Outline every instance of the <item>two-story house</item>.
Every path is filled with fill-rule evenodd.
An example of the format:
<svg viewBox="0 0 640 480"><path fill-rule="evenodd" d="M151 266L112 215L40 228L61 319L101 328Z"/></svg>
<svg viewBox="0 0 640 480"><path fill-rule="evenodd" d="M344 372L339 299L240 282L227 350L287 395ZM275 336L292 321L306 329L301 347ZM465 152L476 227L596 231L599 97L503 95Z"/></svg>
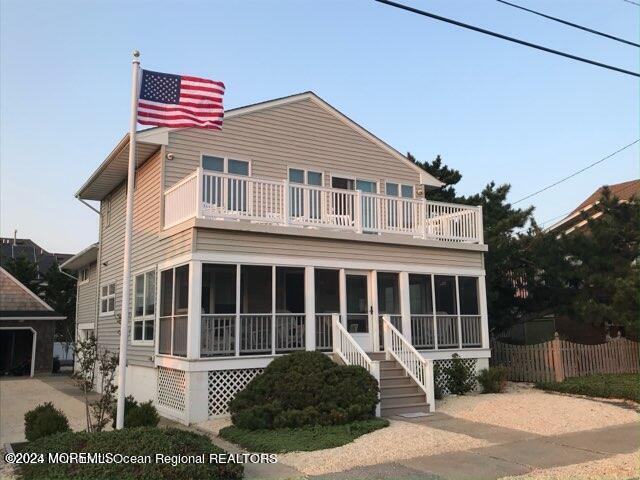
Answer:
<svg viewBox="0 0 640 480"><path fill-rule="evenodd" d="M433 409L433 362L449 362L454 352L478 368L486 367L490 356L487 324L481 207L433 202L424 197L427 189L442 186L440 181L312 93L308 92L227 111L222 131L156 128L138 132L132 251L132 304L126 390L140 400L153 399L161 414L188 423L227 413L227 402L277 355L298 350L332 352L336 361L362 365L381 381L381 414ZM100 345L117 352L119 344L128 141L126 135L76 194L79 199L100 201L100 243L71 260L74 269L87 269L85 283L79 282L78 322L85 330L93 328Z"/></svg>

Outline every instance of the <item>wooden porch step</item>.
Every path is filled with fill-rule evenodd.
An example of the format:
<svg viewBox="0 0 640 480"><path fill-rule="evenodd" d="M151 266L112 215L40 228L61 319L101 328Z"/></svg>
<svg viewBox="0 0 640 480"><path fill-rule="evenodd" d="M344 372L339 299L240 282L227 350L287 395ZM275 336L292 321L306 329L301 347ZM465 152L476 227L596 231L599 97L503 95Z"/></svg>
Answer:
<svg viewBox="0 0 640 480"><path fill-rule="evenodd" d="M381 397L383 400L390 397L397 396L407 395L412 394L424 394L423 390L417 385L413 382L404 385L382 386L380 387Z"/></svg>
<svg viewBox="0 0 640 480"><path fill-rule="evenodd" d="M396 366L384 368L381 365L380 371L380 375L381 379L385 379L391 377L396 377L401 376L405 374L405 370L401 367L400 366Z"/></svg>
<svg viewBox="0 0 640 480"><path fill-rule="evenodd" d="M380 383L380 387L383 388L388 387L401 386L414 385L415 383L412 378L408 376L403 374L398 376L392 376L381 378Z"/></svg>
<svg viewBox="0 0 640 480"><path fill-rule="evenodd" d="M386 360L386 354L383 352L366 352L370 359L376 361L382 361Z"/></svg>
<svg viewBox="0 0 640 480"><path fill-rule="evenodd" d="M381 405L381 416L387 417L404 413L429 413L429 406L426 402L422 403L409 404L401 406L385 407Z"/></svg>
<svg viewBox="0 0 640 480"><path fill-rule="evenodd" d="M421 391L407 394L400 394L388 395L382 398L381 399L381 408L419 404L417 403L426 403L426 395Z"/></svg>

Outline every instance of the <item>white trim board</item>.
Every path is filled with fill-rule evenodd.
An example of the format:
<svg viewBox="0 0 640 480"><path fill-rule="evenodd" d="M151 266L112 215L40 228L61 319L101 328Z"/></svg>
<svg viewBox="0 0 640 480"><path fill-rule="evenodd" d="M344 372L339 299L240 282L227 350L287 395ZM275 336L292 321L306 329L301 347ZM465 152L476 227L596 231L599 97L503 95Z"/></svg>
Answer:
<svg viewBox="0 0 640 480"><path fill-rule="evenodd" d="M206 252L196 252L191 255L191 259L198 261L233 264L242 263L262 265L293 266L303 267L307 266L321 268L364 270L391 271L389 272L405 271L411 273L465 275L474 276L485 276L485 269L462 267L444 267L414 264L388 263L353 260L336 260L321 258L303 258L272 255L235 254Z"/></svg>

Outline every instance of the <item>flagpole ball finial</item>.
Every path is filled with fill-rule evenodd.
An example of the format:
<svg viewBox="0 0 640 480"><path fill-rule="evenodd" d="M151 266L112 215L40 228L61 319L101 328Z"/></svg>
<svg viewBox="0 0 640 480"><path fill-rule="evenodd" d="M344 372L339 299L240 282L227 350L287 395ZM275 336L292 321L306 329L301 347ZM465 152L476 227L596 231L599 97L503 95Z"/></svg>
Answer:
<svg viewBox="0 0 640 480"><path fill-rule="evenodd" d="M140 56L140 52L137 50L133 50L132 55L137 58Z"/></svg>

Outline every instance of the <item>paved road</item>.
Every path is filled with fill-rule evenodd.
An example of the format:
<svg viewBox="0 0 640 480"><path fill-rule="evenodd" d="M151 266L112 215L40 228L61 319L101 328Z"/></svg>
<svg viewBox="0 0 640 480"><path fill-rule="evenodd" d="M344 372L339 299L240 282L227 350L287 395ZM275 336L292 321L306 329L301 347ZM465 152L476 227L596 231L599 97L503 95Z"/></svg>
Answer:
<svg viewBox="0 0 640 480"><path fill-rule="evenodd" d="M598 460L622 453L630 453L640 448L640 426L634 423L554 436L545 436L453 418L443 414L437 414L432 417L419 420L434 428L460 433L489 441L495 445L463 451L415 458L396 462L357 468L334 474L308 477L312 479L334 480L379 479L402 479L493 480L504 476L524 474L538 468L544 469Z"/></svg>

